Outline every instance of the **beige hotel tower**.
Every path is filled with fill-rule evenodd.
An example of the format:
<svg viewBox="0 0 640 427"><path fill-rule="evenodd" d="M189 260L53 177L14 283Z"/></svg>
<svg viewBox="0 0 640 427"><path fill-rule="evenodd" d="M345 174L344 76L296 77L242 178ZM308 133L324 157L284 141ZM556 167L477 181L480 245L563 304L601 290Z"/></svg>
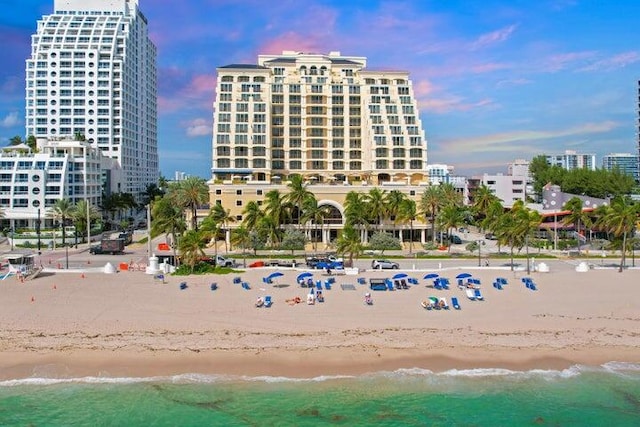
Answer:
<svg viewBox="0 0 640 427"><path fill-rule="evenodd" d="M321 237L324 242L332 241L342 227L345 195L351 191L367 192L376 185L385 190L399 190L417 200L428 184L427 167L427 145L409 75L404 71L378 71L366 69L366 57L343 56L338 52L314 54L286 51L279 55L259 55L257 64L232 64L218 68L214 111L212 179L210 183L211 203L220 203L240 221L244 207L251 200L261 202L268 191L275 189L286 195L288 176L300 174L309 182L308 189L314 193L319 203L332 206L333 213Z"/></svg>

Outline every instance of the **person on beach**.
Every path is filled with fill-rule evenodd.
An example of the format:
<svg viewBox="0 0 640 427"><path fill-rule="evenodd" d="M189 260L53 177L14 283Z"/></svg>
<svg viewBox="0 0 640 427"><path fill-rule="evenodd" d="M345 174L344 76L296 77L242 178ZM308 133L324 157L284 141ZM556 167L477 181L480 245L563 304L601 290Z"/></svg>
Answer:
<svg viewBox="0 0 640 427"><path fill-rule="evenodd" d="M373 301L371 297L370 293L366 293L365 296L365 304L370 305L374 304L373 303Z"/></svg>
<svg viewBox="0 0 640 427"><path fill-rule="evenodd" d="M256 302L255 305L257 307L262 307L264 304L264 300L261 296L259 297L258 297Z"/></svg>

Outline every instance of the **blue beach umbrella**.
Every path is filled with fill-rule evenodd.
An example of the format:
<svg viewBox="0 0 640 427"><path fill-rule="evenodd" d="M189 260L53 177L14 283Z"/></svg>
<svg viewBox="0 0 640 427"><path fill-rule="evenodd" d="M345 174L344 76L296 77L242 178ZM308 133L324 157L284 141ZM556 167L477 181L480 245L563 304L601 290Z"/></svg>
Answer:
<svg viewBox="0 0 640 427"><path fill-rule="evenodd" d="M313 273L309 272L304 272L300 274L296 277L296 282L300 282L300 281L313 276Z"/></svg>
<svg viewBox="0 0 640 427"><path fill-rule="evenodd" d="M461 273L456 276L456 279L462 279L472 277L472 274L468 273Z"/></svg>
<svg viewBox="0 0 640 427"><path fill-rule="evenodd" d="M271 282L273 279L284 276L285 275L281 272L277 272L279 271L272 273L265 278L265 279L267 282Z"/></svg>
<svg viewBox="0 0 640 427"><path fill-rule="evenodd" d="M434 279L439 277L439 274L435 273L429 273L422 278L425 279Z"/></svg>
<svg viewBox="0 0 640 427"><path fill-rule="evenodd" d="M402 279L408 277L408 274L404 273L399 273L392 276L392 279L396 280L397 279Z"/></svg>

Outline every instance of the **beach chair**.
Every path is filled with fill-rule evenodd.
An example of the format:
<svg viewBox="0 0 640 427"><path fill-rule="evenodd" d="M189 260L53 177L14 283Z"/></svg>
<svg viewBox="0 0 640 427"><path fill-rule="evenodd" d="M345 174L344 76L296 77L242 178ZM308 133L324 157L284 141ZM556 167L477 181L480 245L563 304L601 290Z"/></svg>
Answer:
<svg viewBox="0 0 640 427"><path fill-rule="evenodd" d="M235 284L240 284L242 281L240 277L234 277L233 282Z"/></svg>
<svg viewBox="0 0 640 427"><path fill-rule="evenodd" d="M446 299L447 298L442 297L440 298L439 299L439 304L441 308L447 310L449 309L449 305Z"/></svg>
<svg viewBox="0 0 640 427"><path fill-rule="evenodd" d="M316 289L318 290L322 290L323 286L322 288L322 281L320 280L319 279L316 283Z"/></svg>
<svg viewBox="0 0 640 427"><path fill-rule="evenodd" d="M472 301L476 299L476 297L473 289L469 288L466 289L466 294L469 299L472 300Z"/></svg>
<svg viewBox="0 0 640 427"><path fill-rule="evenodd" d="M270 295L266 295L264 299L264 306L268 308L269 307L272 305L273 301L272 302L272 297Z"/></svg>
<svg viewBox="0 0 640 427"><path fill-rule="evenodd" d="M534 282L533 281L529 281L527 284L527 286L530 290L535 291L537 290L537 288Z"/></svg>
<svg viewBox="0 0 640 427"><path fill-rule="evenodd" d="M361 277L357 279L357 283L361 285L366 285L367 283L366 279L362 277Z"/></svg>
<svg viewBox="0 0 640 427"><path fill-rule="evenodd" d="M333 284L334 284L336 280L335 277L331 277L326 280L326 283Z"/></svg>
<svg viewBox="0 0 640 427"><path fill-rule="evenodd" d="M316 293L316 298L317 302L322 303L324 302L324 296L321 290Z"/></svg>
<svg viewBox="0 0 640 427"><path fill-rule="evenodd" d="M408 286L406 280L402 279L400 282L401 288L405 290L409 289L408 288Z"/></svg>
<svg viewBox="0 0 640 427"><path fill-rule="evenodd" d="M246 290L250 290L251 288L248 282L242 282L241 284L242 288Z"/></svg>
<svg viewBox="0 0 640 427"><path fill-rule="evenodd" d="M484 299L481 293L480 289L474 289L474 293L476 300L478 300L482 301Z"/></svg>
<svg viewBox="0 0 640 427"><path fill-rule="evenodd" d="M453 308L456 310L460 310L460 305L457 297L452 297L451 299Z"/></svg>
<svg viewBox="0 0 640 427"><path fill-rule="evenodd" d="M464 288L466 286L464 282L464 279L457 279L457 284L458 288Z"/></svg>
<svg viewBox="0 0 640 427"><path fill-rule="evenodd" d="M213 291L218 289L218 287L217 283L211 283L210 288Z"/></svg>
<svg viewBox="0 0 640 427"><path fill-rule="evenodd" d="M332 282L330 280L326 280L328 281L325 281L325 285L324 286L326 290L331 290L331 286Z"/></svg>
<svg viewBox="0 0 640 427"><path fill-rule="evenodd" d="M179 286L180 290L184 290L188 288L188 286L186 282L181 282Z"/></svg>
<svg viewBox="0 0 640 427"><path fill-rule="evenodd" d="M395 289L392 281L388 279L385 279L385 283L389 291L393 291Z"/></svg>
<svg viewBox="0 0 640 427"><path fill-rule="evenodd" d="M439 278L434 280L434 286L433 284L434 289L440 290L444 289L443 288L439 279Z"/></svg>
<svg viewBox="0 0 640 427"><path fill-rule="evenodd" d="M503 289L501 283L500 283L497 281L496 281L493 283L493 287L497 289L497 290L501 290Z"/></svg>
<svg viewBox="0 0 640 427"><path fill-rule="evenodd" d="M423 300L422 302L421 300L421 305L424 309L431 310L433 309L431 302L428 300Z"/></svg>
<svg viewBox="0 0 640 427"><path fill-rule="evenodd" d="M442 288L446 290L450 290L449 289L450 282L448 278L441 278L441 280L440 280Z"/></svg>

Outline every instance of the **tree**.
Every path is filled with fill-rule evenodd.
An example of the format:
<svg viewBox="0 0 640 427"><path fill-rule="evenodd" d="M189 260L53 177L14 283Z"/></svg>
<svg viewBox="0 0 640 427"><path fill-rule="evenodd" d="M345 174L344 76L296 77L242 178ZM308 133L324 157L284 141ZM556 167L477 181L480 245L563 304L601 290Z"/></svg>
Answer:
<svg viewBox="0 0 640 427"><path fill-rule="evenodd" d="M413 224L417 217L417 205L415 201L407 198L405 198L401 204L398 213L398 219L402 222L408 221L410 226L409 252L411 255L413 248Z"/></svg>
<svg viewBox="0 0 640 427"><path fill-rule="evenodd" d="M425 216L425 218L429 218L431 226L431 233L432 243L435 244L436 240L436 234L435 230L436 224L436 217L442 205L442 196L439 186L430 185L425 190L421 197L419 204L419 210L420 214Z"/></svg>
<svg viewBox="0 0 640 427"><path fill-rule="evenodd" d="M295 250L303 250L305 246L306 241L306 237L304 233L297 230L287 230L284 234L281 244L280 243L280 248L286 250L291 250L292 256Z"/></svg>
<svg viewBox="0 0 640 427"><path fill-rule="evenodd" d="M260 207L256 201L248 202L243 211L243 223L250 232L256 230L260 221L264 214Z"/></svg>
<svg viewBox="0 0 640 427"><path fill-rule="evenodd" d="M577 197L573 197L564 204L563 209L569 211L569 214L564 217L562 221L564 225L572 224L576 233L578 256L580 253L580 244L581 236L585 236L580 233L582 223L587 227L591 227L591 219L588 213L583 210L583 203L581 199Z"/></svg>
<svg viewBox="0 0 640 427"><path fill-rule="evenodd" d="M370 219L374 220L378 227L382 225L383 220L388 217L387 194L385 190L381 190L378 188L372 188L367 195L365 199L367 206L367 210Z"/></svg>
<svg viewBox="0 0 640 427"><path fill-rule="evenodd" d="M283 195L279 191L274 189L266 193L265 196L264 211L266 216L270 217L272 226L279 232L282 225L286 224L289 218L288 203Z"/></svg>
<svg viewBox="0 0 640 427"><path fill-rule="evenodd" d="M100 218L100 215L94 206L90 205L86 200L80 200L75 206L72 213L71 218L73 220L76 230L80 232L82 236L86 236L88 227L90 227L90 221Z"/></svg>
<svg viewBox="0 0 640 427"><path fill-rule="evenodd" d="M65 245L66 234L65 229L66 224L66 220L72 218L75 210L74 206L66 199L59 199L55 201L53 206L48 213L51 218L60 223L62 230L62 245Z"/></svg>
<svg viewBox="0 0 640 427"><path fill-rule="evenodd" d="M231 234L231 242L237 247L243 249L243 262L245 268L246 266L246 250L254 247L251 234L247 227L241 225L234 229Z"/></svg>
<svg viewBox="0 0 640 427"><path fill-rule="evenodd" d="M24 141L21 136L17 135L15 136L10 138L9 141L9 146L14 146L19 145L24 143Z"/></svg>
<svg viewBox="0 0 640 427"><path fill-rule="evenodd" d="M640 210L639 205L622 197L615 197L612 201L610 206L604 211L604 215L598 219L596 225L600 226L612 233L617 237L622 237L621 253L622 252L619 272L623 271L626 262L627 240L629 236L635 228Z"/></svg>
<svg viewBox="0 0 640 427"><path fill-rule="evenodd" d="M347 266L353 266L353 258L359 256L363 250L363 246L358 232L352 225L345 225L336 241L336 251L341 254L348 254Z"/></svg>
<svg viewBox="0 0 640 427"><path fill-rule="evenodd" d="M331 207L327 205L323 205L319 206L317 200L314 196L305 199L302 206L303 212L302 221L306 224L312 222L314 227L314 233L316 237L313 240L314 250L317 251L317 231L319 226L321 231L324 224L324 219L329 215Z"/></svg>
<svg viewBox="0 0 640 427"><path fill-rule="evenodd" d="M486 185L482 185L475 191L472 209L475 214L477 218L486 218L487 212L492 204L497 201L500 202L500 200Z"/></svg>
<svg viewBox="0 0 640 427"><path fill-rule="evenodd" d="M437 218L440 228L446 230L449 235L451 229L457 229L459 225L463 223L465 216L463 210L459 207L453 204L445 205L440 213ZM451 250L451 246L449 243L448 248L449 254Z"/></svg>
<svg viewBox="0 0 640 427"><path fill-rule="evenodd" d="M229 222L235 222L235 217L231 215L230 211L229 209L225 210L221 203L216 203L211 211L213 219L216 223L221 225L225 232L225 235L228 230L228 226ZM229 250L226 237L225 238L225 253ZM217 245L217 238L216 243Z"/></svg>
<svg viewBox="0 0 640 427"><path fill-rule="evenodd" d="M36 153L38 151L37 146L37 142L36 138L32 135L29 135L29 136L25 142L26 145L28 145L32 152Z"/></svg>
<svg viewBox="0 0 640 427"><path fill-rule="evenodd" d="M178 242L178 238L186 229L186 225L182 208L176 205L170 197L165 196L156 200L153 204L151 213L153 218L152 225L152 235L158 235L163 233L171 236L174 259L177 260L176 253L176 247Z"/></svg>
<svg viewBox="0 0 640 427"><path fill-rule="evenodd" d="M198 231L197 209L202 205L207 203L209 199L208 187L204 179L197 177L189 177L184 180L174 183L170 187L170 193L178 204L184 208L190 210L191 222L191 229Z"/></svg>
<svg viewBox="0 0 640 427"><path fill-rule="evenodd" d="M376 250L380 250L382 254L386 250L398 250L402 248L400 240L395 237L389 233L385 232L377 232L372 235L368 245L369 249Z"/></svg>
<svg viewBox="0 0 640 427"><path fill-rule="evenodd" d="M192 273L199 260L205 256L203 248L205 247L205 241L200 233L194 230L188 230L181 238L178 245L181 258L184 263L189 266Z"/></svg>
<svg viewBox="0 0 640 427"><path fill-rule="evenodd" d="M387 214L389 218L393 218L393 222L394 226L398 223L399 212L404 201L407 197L401 191L397 190L391 190L386 197Z"/></svg>
<svg viewBox="0 0 640 427"><path fill-rule="evenodd" d="M295 215L295 224L300 225L302 213L302 206L304 201L310 197L315 197L313 193L307 189L307 185L304 181L301 175L296 174L291 176L290 175L288 186L289 190L288 194L284 198L284 200L289 203Z"/></svg>
<svg viewBox="0 0 640 427"><path fill-rule="evenodd" d="M360 235L360 240L363 241L369 227L369 216L367 212L368 207L365 196L364 194L354 191L350 191L345 197L345 225L349 225L357 229Z"/></svg>

